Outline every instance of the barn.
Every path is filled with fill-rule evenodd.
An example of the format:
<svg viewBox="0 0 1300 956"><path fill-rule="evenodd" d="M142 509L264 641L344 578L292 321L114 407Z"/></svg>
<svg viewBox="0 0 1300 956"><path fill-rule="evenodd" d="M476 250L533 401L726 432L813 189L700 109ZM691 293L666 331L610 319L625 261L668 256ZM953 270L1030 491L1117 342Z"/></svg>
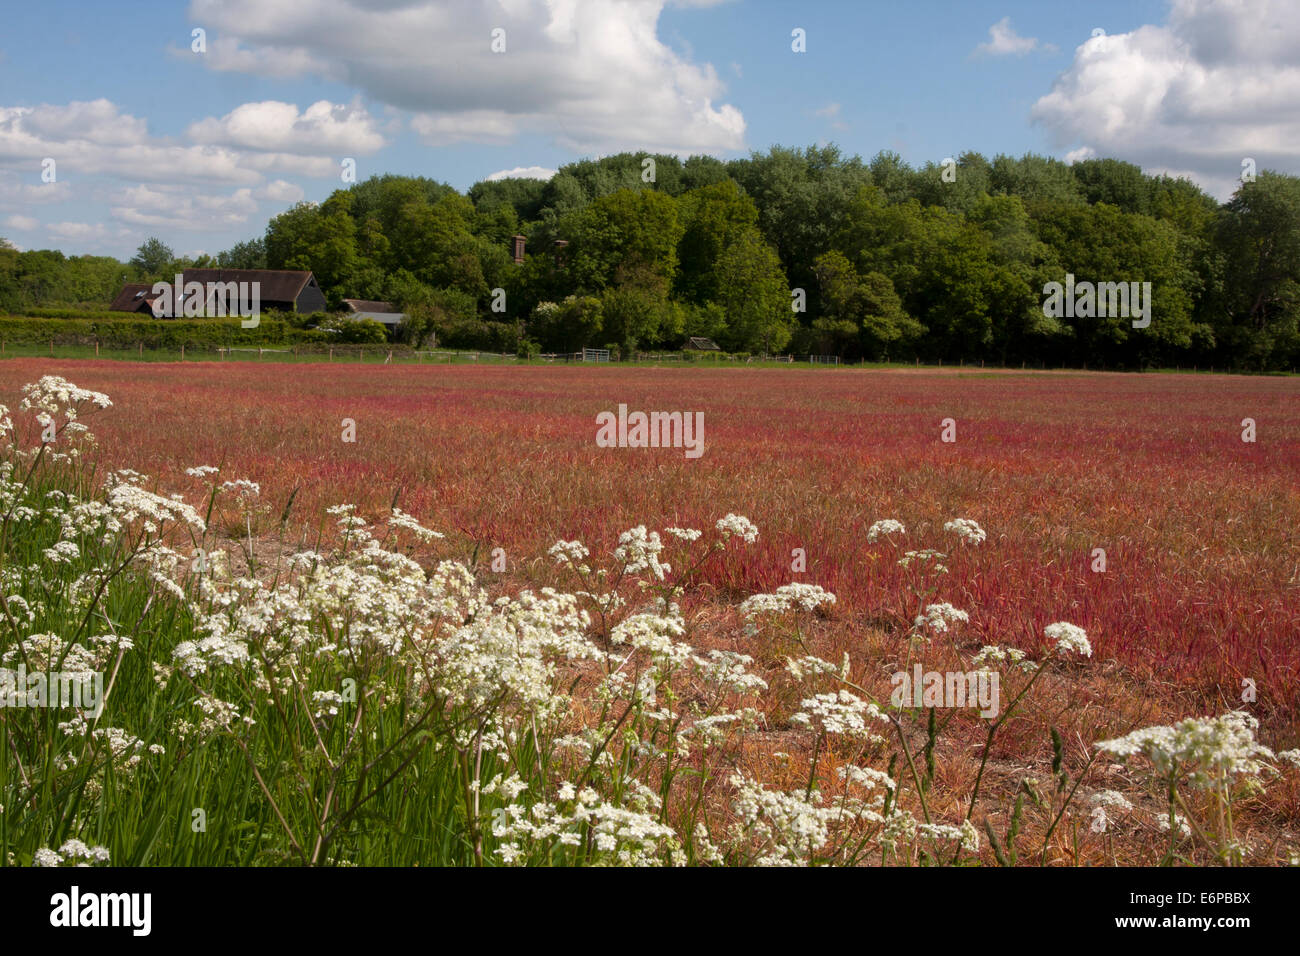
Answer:
<svg viewBox="0 0 1300 956"><path fill-rule="evenodd" d="M391 303L372 300L344 299L343 303L346 309L356 318L368 318L380 323L390 329L399 325L406 319L405 314L397 310Z"/></svg>
<svg viewBox="0 0 1300 956"><path fill-rule="evenodd" d="M127 283L110 305L109 310L133 313L139 313L152 316L152 303L158 296L152 290L152 285L137 283Z"/></svg>
<svg viewBox="0 0 1300 956"><path fill-rule="evenodd" d="M257 270L189 268L181 272L183 285L199 282L209 291L209 297L229 294L221 291L239 289L241 283L249 287L257 282L259 291L259 309L307 313L326 311L326 300L312 272L293 270ZM149 284L130 283L124 286L110 306L110 310L152 315L152 302L157 297ZM207 315L235 314L238 303L227 298L224 309L215 302L208 301Z"/></svg>

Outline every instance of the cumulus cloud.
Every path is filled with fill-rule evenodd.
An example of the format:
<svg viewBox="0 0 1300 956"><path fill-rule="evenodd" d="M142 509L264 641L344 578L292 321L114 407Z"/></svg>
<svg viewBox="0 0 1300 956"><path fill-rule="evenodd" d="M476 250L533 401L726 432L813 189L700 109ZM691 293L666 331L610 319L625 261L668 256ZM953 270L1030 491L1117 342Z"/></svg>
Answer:
<svg viewBox="0 0 1300 956"><path fill-rule="evenodd" d="M178 182L258 183L263 178L257 170L243 168L238 151L215 147L174 145L166 140L150 137L143 120L121 112L107 99L58 105L43 104L35 107L0 107L0 166L11 168L31 167L35 169L46 156L56 160L58 177L105 173L130 179Z"/></svg>
<svg viewBox="0 0 1300 956"><path fill-rule="evenodd" d="M0 208L8 208L12 206L25 207L32 205L63 202L72 198L73 190L67 181L57 181L53 183L18 183L0 182ZM33 166L29 172L34 180L39 174L39 166Z"/></svg>
<svg viewBox="0 0 1300 956"><path fill-rule="evenodd" d="M276 180L252 192L255 199L286 203L295 203L301 201L305 196L304 190L298 185L282 180Z"/></svg>
<svg viewBox="0 0 1300 956"><path fill-rule="evenodd" d="M485 177L485 181L495 181L512 178L525 178L543 180L548 180L557 174L557 170L539 166L530 166L526 167L516 167L512 169L497 171Z"/></svg>
<svg viewBox="0 0 1300 956"><path fill-rule="evenodd" d="M45 230L51 235L57 238L83 241L106 237L109 232L103 223L72 222L68 221L49 224Z"/></svg>
<svg viewBox="0 0 1300 956"><path fill-rule="evenodd" d="M976 46L975 53L991 56L1002 56L1011 55L1022 56L1035 50L1041 50L1045 52L1053 52L1057 49L1054 45L1041 42L1038 38L1020 36L1011 25L1010 17L1005 17L989 28L989 40Z"/></svg>
<svg viewBox="0 0 1300 956"><path fill-rule="evenodd" d="M1254 158L1258 166L1300 173L1300 51L1293 39L1300 34L1300 7L1289 0L1174 0L1165 24L1143 26L1129 33L1093 36L1077 48L1071 65L1033 107L1031 117L1046 128L1059 148L1071 147L1073 155L1107 155L1138 163L1151 172L1179 170L1222 198L1231 193L1244 157Z"/></svg>
<svg viewBox="0 0 1300 956"><path fill-rule="evenodd" d="M351 85L375 100L412 113L412 127L425 142L438 145L461 141L502 143L523 133L546 134L561 146L581 152L641 148L681 153L734 150L743 146L745 122L739 109L720 101L726 92L712 65L693 62L658 39L658 23L665 0L499 0L494 4L459 0L193 0L190 16L221 35L202 61L214 69L258 73L274 67L284 75L315 75ZM493 30L503 30L504 52L492 52Z"/></svg>
<svg viewBox="0 0 1300 956"><path fill-rule="evenodd" d="M198 193L185 187L148 185L124 189L115 199L111 211L114 217L130 225L183 230L207 230L227 228L245 224L257 210L258 206L250 188L238 189L227 195Z"/></svg>
<svg viewBox="0 0 1300 956"><path fill-rule="evenodd" d="M34 230L40 224L35 218L23 215L16 214L10 216L5 219L5 227L26 231Z"/></svg>
<svg viewBox="0 0 1300 956"><path fill-rule="evenodd" d="M45 156L56 159L59 178L88 174L105 174L134 181L259 186L272 171L316 177L337 176L340 167L330 154L374 152L385 144L374 119L358 105L342 106L321 100L300 113L294 104L267 102L244 104L220 118L211 117L192 124L187 132L188 144L150 135L144 120L122 112L110 100L29 107L0 107L0 168L38 170Z"/></svg>
<svg viewBox="0 0 1300 956"><path fill-rule="evenodd" d="M187 134L194 143L220 145L273 152L330 152L344 155L373 153L386 144L373 119L364 108L356 104L348 106L321 99L300 113L296 105L277 101L245 103L219 119L211 117L191 125Z"/></svg>

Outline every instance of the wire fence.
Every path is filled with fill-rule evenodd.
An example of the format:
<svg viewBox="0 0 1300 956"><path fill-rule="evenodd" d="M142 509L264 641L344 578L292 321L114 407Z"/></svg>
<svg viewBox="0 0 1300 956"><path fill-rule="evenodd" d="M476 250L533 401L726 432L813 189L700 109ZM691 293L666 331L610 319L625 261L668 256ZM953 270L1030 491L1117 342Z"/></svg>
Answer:
<svg viewBox="0 0 1300 956"><path fill-rule="evenodd" d="M508 352L420 349L376 343L370 344L235 346L195 345L187 343L145 347L144 343L69 342L56 340L11 342L0 338L0 357L135 358L146 361L218 361L341 362L401 365L606 363L625 359L607 350L535 354L526 358ZM884 366L968 370L988 369L1038 371L1159 371L1237 374L1266 374L1256 369L1193 364L1189 367L1148 364L1129 366L1069 365L1041 360L993 362L935 357L876 362L849 362L836 355L798 354L778 355L713 352L709 350L686 350L674 352L632 352L625 357L635 362L707 365L773 363L852 368Z"/></svg>

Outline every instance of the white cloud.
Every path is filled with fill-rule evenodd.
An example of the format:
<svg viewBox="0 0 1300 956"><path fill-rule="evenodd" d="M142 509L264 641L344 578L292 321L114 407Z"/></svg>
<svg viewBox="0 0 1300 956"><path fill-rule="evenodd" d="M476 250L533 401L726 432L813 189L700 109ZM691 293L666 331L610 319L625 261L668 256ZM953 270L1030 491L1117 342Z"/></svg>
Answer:
<svg viewBox="0 0 1300 956"><path fill-rule="evenodd" d="M295 203L301 201L305 195L304 190L298 185L282 180L276 180L252 192L255 199L287 203Z"/></svg>
<svg viewBox="0 0 1300 956"><path fill-rule="evenodd" d="M63 202L72 198L73 192L71 185L66 181L57 181L53 183L16 183L0 182L0 209L15 206L25 207L31 205ZM39 165L33 165L27 172L35 180L39 175Z"/></svg>
<svg viewBox="0 0 1300 956"><path fill-rule="evenodd" d="M497 171L485 177L485 181L496 181L511 178L525 178L543 180L548 180L557 174L557 170L538 166L530 166L526 167L516 167L512 169Z"/></svg>
<svg viewBox="0 0 1300 956"><path fill-rule="evenodd" d="M0 120L7 114L13 118L24 117L23 128L35 138L57 141L84 141L100 145L131 145L144 139L147 134L145 120L119 112L116 106L108 100L102 98L87 102L75 101L63 106L45 106L35 109L15 109L0 111Z"/></svg>
<svg viewBox="0 0 1300 956"><path fill-rule="evenodd" d="M432 146L461 141L502 143L524 133L545 134L564 147L585 152L640 148L682 153L735 150L744 145L745 120L737 107L720 102L725 90L712 65L693 62L658 39L658 23L665 0L500 0L492 4L451 0L194 0L190 17L220 36L203 61L212 68L260 74L273 67L285 75L316 75L356 87L367 96L413 114L411 127ZM493 53L490 44L493 28L505 29L506 52Z"/></svg>
<svg viewBox="0 0 1300 956"><path fill-rule="evenodd" d="M138 182L214 185L261 186L271 171L323 178L338 176L339 164L330 154L347 152L371 153L385 144L373 120L363 108L319 101L300 113L295 105L272 102L245 104L220 119L210 118L192 124L187 134L195 141L184 145L165 137L151 137L143 120L122 112L108 100L30 107L0 107L0 168L28 171L37 178L43 158L55 158L59 180L102 174Z"/></svg>
<svg viewBox="0 0 1300 956"><path fill-rule="evenodd" d="M250 188L240 188L228 195L202 194L185 187L154 185L128 187L115 197L111 211L114 217L131 225L157 227L180 230L203 230L222 229L244 224L257 212L258 206Z"/></svg>
<svg viewBox="0 0 1300 956"><path fill-rule="evenodd" d="M502 110L474 110L457 114L445 113L415 115L411 120L411 127L427 145L440 146L463 142L506 144L513 138L517 128L514 118Z"/></svg>
<svg viewBox="0 0 1300 956"><path fill-rule="evenodd" d="M55 238L83 241L105 237L108 232L107 228L101 223L71 222L60 222L48 225L45 230Z"/></svg>
<svg viewBox="0 0 1300 956"><path fill-rule="evenodd" d="M1300 173L1300 50L1293 41L1300 33L1300 6L1288 0L1173 0L1166 24L1143 26L1129 33L1093 36L1076 49L1072 65L1055 81L1052 91L1038 100L1030 115L1048 130L1057 146L1130 160L1150 170L1181 169L1223 199L1231 192L1243 158L1254 158L1259 166Z"/></svg>
<svg viewBox="0 0 1300 956"><path fill-rule="evenodd" d="M39 221L32 217L16 214L6 218L5 223L6 227L23 231L29 231L35 229L39 225Z"/></svg>
<svg viewBox="0 0 1300 956"><path fill-rule="evenodd" d="M219 119L211 117L191 125L187 133L194 143L229 146L268 152L314 153L323 152L343 155L370 154L386 145L384 138L376 128L374 119L358 103L348 106L321 99L300 113L294 104L276 101L245 103Z"/></svg>
<svg viewBox="0 0 1300 956"><path fill-rule="evenodd" d="M977 46L975 52L991 56L1000 56L1011 55L1022 56L1037 49L1046 52L1054 52L1057 48L1051 44L1046 44L1034 37L1023 37L1017 34L1010 21L1010 17L1005 17L989 28L989 40Z"/></svg>

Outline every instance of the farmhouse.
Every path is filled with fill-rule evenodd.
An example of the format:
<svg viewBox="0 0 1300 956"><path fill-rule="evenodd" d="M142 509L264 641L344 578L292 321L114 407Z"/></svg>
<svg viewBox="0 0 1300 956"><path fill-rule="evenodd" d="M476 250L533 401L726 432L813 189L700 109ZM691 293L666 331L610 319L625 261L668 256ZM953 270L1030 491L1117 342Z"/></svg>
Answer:
<svg viewBox="0 0 1300 956"><path fill-rule="evenodd" d="M352 299L344 299L343 303L347 310L357 318L369 318L390 328L400 325L406 318L405 314L397 310L391 303L380 301Z"/></svg>
<svg viewBox="0 0 1300 956"><path fill-rule="evenodd" d="M237 315L237 291L242 283L247 287L258 283L260 308L305 313L319 312L326 310L326 300L311 271L283 270L261 270L189 268L181 273L184 286L199 282L207 291L208 300L204 311L209 315ZM152 302L157 296L149 285L127 284L110 305L111 310L152 314Z"/></svg>
<svg viewBox="0 0 1300 956"><path fill-rule="evenodd" d="M134 313L139 313L152 316L152 303L158 296L149 284L127 283L110 305L110 310Z"/></svg>

